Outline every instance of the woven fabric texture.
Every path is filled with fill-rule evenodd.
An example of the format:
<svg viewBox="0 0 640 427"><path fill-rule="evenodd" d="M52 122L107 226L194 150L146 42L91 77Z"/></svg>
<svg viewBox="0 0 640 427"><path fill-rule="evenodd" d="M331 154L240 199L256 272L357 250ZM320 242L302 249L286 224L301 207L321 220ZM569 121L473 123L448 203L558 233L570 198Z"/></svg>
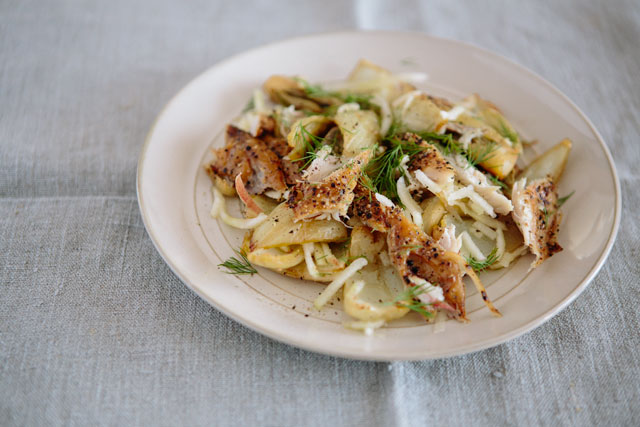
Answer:
<svg viewBox="0 0 640 427"><path fill-rule="evenodd" d="M640 262L640 82L640 3L636 1L393 1L228 1L112 0L107 2L70 0L43 1L0 1L0 425L228 425L309 426L340 425L640 425ZM156 252L143 226L135 194L136 163L146 132L163 105L189 80L219 60L260 44L302 34L355 28L412 30L473 43L505 55L544 76L570 97L589 116L608 143L618 168L623 194L622 229L605 266L584 293L563 312L533 332L489 350L450 359L412 363L357 362L318 355L281 344L242 327L203 302L176 278Z"/></svg>

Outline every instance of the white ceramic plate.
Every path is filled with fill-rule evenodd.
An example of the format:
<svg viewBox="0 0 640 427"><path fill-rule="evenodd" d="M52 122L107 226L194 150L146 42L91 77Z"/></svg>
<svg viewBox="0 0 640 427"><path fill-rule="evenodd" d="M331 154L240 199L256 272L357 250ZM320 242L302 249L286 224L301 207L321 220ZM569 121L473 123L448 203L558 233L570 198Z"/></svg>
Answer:
<svg viewBox="0 0 640 427"><path fill-rule="evenodd" d="M470 45L418 34L379 32L347 32L302 37L264 46L223 61L196 78L175 96L158 117L147 138L139 161L137 189L142 217L155 246L173 271L197 294L231 318L274 339L309 350L356 359L393 360L441 358L491 347L516 337L544 323L578 297L603 264L615 239L620 217L620 190L614 164L603 140L589 120L569 99L540 77L505 58ZM527 139L538 139L537 151L542 151L566 136L574 141L573 150L560 184L561 196L575 189L575 194L563 207L565 219L559 236L564 250L532 272L526 273L531 257L524 257L511 269L482 277L493 300L505 317L493 318L472 289L467 299L470 324L447 321L437 329L410 315L369 337L343 328L344 315L338 302L318 313L310 304L323 285L289 279L261 268L258 275L234 277L221 272L216 265L233 255L232 249L239 246L242 234L212 220L208 214L211 204L211 184L202 167L211 146L222 144L221 133L227 123L242 109L253 90L272 74L303 75L312 82L344 79L359 58L366 58L395 72L426 72L429 78L422 87L432 93L456 100L474 92L496 103Z"/></svg>

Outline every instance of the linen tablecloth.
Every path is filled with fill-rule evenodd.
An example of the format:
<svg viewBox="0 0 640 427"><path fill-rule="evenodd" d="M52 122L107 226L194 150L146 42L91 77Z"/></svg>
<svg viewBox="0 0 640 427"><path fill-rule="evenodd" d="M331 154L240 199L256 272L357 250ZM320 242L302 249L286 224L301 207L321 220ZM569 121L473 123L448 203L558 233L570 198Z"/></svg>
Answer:
<svg viewBox="0 0 640 427"><path fill-rule="evenodd" d="M639 251L640 167L640 3L636 1L441 1L324 1L320 2L119 0L107 1L5 1L0 1L0 375L0 425L426 425L541 425L640 425ZM143 227L135 194L137 156L153 119L171 96L196 75L223 58L267 42L301 34L354 28L412 30L469 42L505 55L542 75L568 95L591 118L609 145L619 172L623 194L622 227L608 262L585 292L563 312L535 331L489 350L450 359L412 363L359 362L318 355L275 342L237 324L203 302L176 278L158 255Z"/></svg>

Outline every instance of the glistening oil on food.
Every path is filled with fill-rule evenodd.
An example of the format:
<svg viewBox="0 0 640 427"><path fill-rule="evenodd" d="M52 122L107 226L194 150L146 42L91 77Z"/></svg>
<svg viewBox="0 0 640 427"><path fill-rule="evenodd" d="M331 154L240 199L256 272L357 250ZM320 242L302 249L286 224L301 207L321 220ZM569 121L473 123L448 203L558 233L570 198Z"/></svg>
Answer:
<svg viewBox="0 0 640 427"><path fill-rule="evenodd" d="M319 310L337 296L351 319L345 326L368 334L414 310L430 323L441 313L467 323L464 278L469 278L494 316L501 316L481 282L482 270L507 268L527 252L535 255L531 269L563 250L557 237L562 218L560 207L572 195L558 196L558 184L571 150L571 141L565 138L527 165L520 156L534 141L524 141L497 106L475 94L456 102L427 94L407 80L363 59L344 81L327 85L312 84L300 77L270 76L236 119L226 127L224 148L213 148L213 160L204 166L211 179L214 197L211 215L231 227L248 230L236 255L218 266L230 274L254 274L260 266L291 277L327 284L313 304ZM242 203L242 218L227 213L225 197L237 197Z"/></svg>

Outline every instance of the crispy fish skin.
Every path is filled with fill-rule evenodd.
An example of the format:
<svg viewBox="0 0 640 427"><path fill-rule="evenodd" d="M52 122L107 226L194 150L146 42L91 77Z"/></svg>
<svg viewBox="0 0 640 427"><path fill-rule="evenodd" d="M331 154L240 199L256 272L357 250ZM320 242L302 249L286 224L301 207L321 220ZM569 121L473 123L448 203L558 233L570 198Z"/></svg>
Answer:
<svg viewBox="0 0 640 427"><path fill-rule="evenodd" d="M457 255L445 250L435 241L409 220L400 212L395 211L388 219L390 227L387 236L388 251L392 262L407 285L411 285L410 276L417 276L424 279L433 284L441 287L446 302L455 309L455 317L461 320L466 320L465 299L465 287L462 279L466 273L465 269L461 266Z"/></svg>
<svg viewBox="0 0 640 427"><path fill-rule="evenodd" d="M407 286L413 286L409 276L417 276L429 282L442 288L445 300L455 310L454 317L462 321L466 321L465 298L465 288L462 280L466 272L459 256L445 250L405 216L398 206L388 207L383 205L363 185L358 185L355 192L357 196L353 204L352 213L357 216L368 226L377 231L386 231L388 251L391 261Z"/></svg>
<svg viewBox="0 0 640 427"><path fill-rule="evenodd" d="M367 226L376 231L383 232L387 232L389 228L387 217L389 208L382 205L374 196L375 195L362 185L358 183L354 190L354 200L350 207L350 214L362 220ZM396 207L392 209L400 209Z"/></svg>
<svg viewBox="0 0 640 427"><path fill-rule="evenodd" d="M536 260L532 263L531 268L534 268L556 253L562 251L557 239L562 216L558 209L558 195L557 188L551 177L531 181L528 186L525 179L517 181L514 185L512 193L512 202L514 206L512 216L523 236L525 245L529 247L532 253L536 256Z"/></svg>
<svg viewBox="0 0 640 427"><path fill-rule="evenodd" d="M204 168L213 179L217 176L232 186L234 185L235 177L240 174L248 192L253 195L260 194L269 189L284 192L287 188L281 162L277 154L269 148L268 144L260 140L232 125L228 125L226 132L226 143L224 148L213 150L214 160Z"/></svg>
<svg viewBox="0 0 640 427"><path fill-rule="evenodd" d="M425 141L417 135L407 132L402 135L401 140L410 142L425 148L420 152L415 154L407 165L410 172L414 172L420 170L431 179L438 184L442 186L450 185L455 180L455 170L443 156L437 148Z"/></svg>
<svg viewBox="0 0 640 427"><path fill-rule="evenodd" d="M274 136L273 134L268 133L263 135L260 139L266 143L270 150L274 152L279 158L284 176L285 182L288 185L293 185L301 179L300 162L292 161L287 158L287 156L292 149L284 138Z"/></svg>
<svg viewBox="0 0 640 427"><path fill-rule="evenodd" d="M370 150L365 150L352 159L318 183L314 183L303 181L298 182L291 190L287 203L293 209L296 221L310 219L323 215L335 217L345 215L354 198L354 189L363 168L367 163L372 154Z"/></svg>

